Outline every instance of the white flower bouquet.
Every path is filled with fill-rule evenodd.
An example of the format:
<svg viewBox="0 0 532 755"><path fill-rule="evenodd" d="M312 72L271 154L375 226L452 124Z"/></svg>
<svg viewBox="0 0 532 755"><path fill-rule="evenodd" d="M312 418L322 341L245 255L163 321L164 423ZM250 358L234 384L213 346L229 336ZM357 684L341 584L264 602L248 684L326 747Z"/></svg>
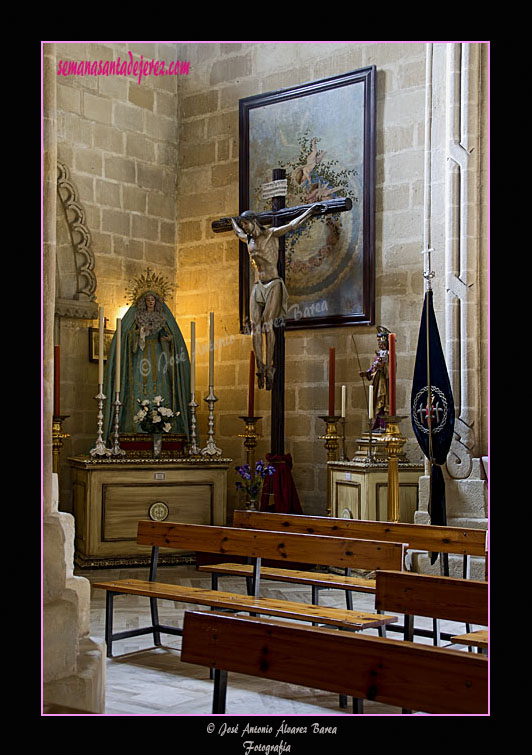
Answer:
<svg viewBox="0 0 532 755"><path fill-rule="evenodd" d="M162 406L164 398L160 396L156 396L151 400L144 400L136 399L141 408L134 417L135 423L139 424L141 429L146 433L155 434L169 433L172 428L172 420L179 416L180 412L174 412L169 408Z"/></svg>

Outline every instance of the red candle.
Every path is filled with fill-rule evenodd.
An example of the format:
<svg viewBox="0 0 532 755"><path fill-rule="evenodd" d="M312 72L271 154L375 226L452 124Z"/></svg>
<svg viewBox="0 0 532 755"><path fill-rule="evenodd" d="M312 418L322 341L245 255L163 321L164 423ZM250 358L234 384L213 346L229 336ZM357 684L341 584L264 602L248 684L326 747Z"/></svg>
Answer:
<svg viewBox="0 0 532 755"><path fill-rule="evenodd" d="M330 417L334 416L335 408L335 348L331 347L329 351L329 415Z"/></svg>
<svg viewBox="0 0 532 755"><path fill-rule="evenodd" d="M60 346L57 344L54 348L54 395L53 414L55 417L60 416Z"/></svg>
<svg viewBox="0 0 532 755"><path fill-rule="evenodd" d="M250 351L249 372L249 377L248 400L248 417L254 417L254 397L255 375L255 355L254 351Z"/></svg>
<svg viewBox="0 0 532 755"><path fill-rule="evenodd" d="M389 411L391 416L396 416L396 335L390 332L389 337Z"/></svg>

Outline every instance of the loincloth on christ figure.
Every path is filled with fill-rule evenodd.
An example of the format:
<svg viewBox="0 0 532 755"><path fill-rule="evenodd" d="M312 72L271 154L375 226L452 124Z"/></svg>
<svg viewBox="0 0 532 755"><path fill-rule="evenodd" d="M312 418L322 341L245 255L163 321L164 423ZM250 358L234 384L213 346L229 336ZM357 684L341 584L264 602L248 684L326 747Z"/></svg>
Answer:
<svg viewBox="0 0 532 755"><path fill-rule="evenodd" d="M281 296L279 305L275 311L269 313L272 319L281 318L285 318L288 310L288 292L284 280L279 277L266 282L256 281L251 292L251 299L264 309L266 309L274 291L281 287Z"/></svg>

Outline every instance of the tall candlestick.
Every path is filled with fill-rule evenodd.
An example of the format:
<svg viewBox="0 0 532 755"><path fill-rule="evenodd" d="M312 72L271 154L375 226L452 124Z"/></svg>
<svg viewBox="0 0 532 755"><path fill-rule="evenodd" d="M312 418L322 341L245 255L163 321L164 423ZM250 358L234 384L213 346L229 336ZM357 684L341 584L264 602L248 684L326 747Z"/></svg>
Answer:
<svg viewBox="0 0 532 755"><path fill-rule="evenodd" d="M374 416L373 405L373 391L374 389L373 384L370 384L369 387L368 411L368 416L369 420L372 420Z"/></svg>
<svg viewBox="0 0 532 755"><path fill-rule="evenodd" d="M214 314L212 311L209 315L210 324L209 325L209 386L215 385L213 380L214 372Z"/></svg>
<svg viewBox="0 0 532 755"><path fill-rule="evenodd" d="M344 418L346 417L346 386L342 384L341 401L341 417Z"/></svg>
<svg viewBox="0 0 532 755"><path fill-rule="evenodd" d="M116 321L115 348L115 390L114 388L116 394L120 393L120 384L121 362L121 318L117 318Z"/></svg>
<svg viewBox="0 0 532 755"><path fill-rule="evenodd" d="M250 351L249 374L248 402L248 417L253 419L254 415L254 398L255 376L255 355L254 351Z"/></svg>
<svg viewBox="0 0 532 755"><path fill-rule="evenodd" d="M99 342L98 365L99 365L98 380L99 385L103 385L104 365L103 361L104 351L104 329L105 325L104 316L104 310L103 306L99 306Z"/></svg>
<svg viewBox="0 0 532 755"><path fill-rule="evenodd" d="M391 416L396 416L396 335L390 332L389 337L389 411Z"/></svg>
<svg viewBox="0 0 532 755"><path fill-rule="evenodd" d="M335 410L335 348L331 347L329 351L329 416L334 416Z"/></svg>
<svg viewBox="0 0 532 755"><path fill-rule="evenodd" d="M193 320L191 323L191 393L193 397L195 394L195 323Z"/></svg>
<svg viewBox="0 0 532 755"><path fill-rule="evenodd" d="M60 417L60 346L56 345L54 348L54 396L53 417Z"/></svg>

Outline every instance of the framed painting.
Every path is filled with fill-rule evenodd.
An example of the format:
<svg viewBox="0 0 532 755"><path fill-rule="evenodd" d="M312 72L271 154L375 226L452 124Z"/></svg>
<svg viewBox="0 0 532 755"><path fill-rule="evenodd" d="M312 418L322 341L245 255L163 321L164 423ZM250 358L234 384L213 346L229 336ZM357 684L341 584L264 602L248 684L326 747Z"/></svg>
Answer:
<svg viewBox="0 0 532 755"><path fill-rule="evenodd" d="M99 328L89 327L89 361L98 363L99 359ZM114 330L104 329L104 352L103 359L106 363L109 350L115 332Z"/></svg>
<svg viewBox="0 0 532 755"><path fill-rule="evenodd" d="M247 209L262 213L271 209L271 200L267 198L274 170L281 168L286 172L286 208L339 198L352 199L352 208L347 212L315 216L312 221L285 235L285 277L288 294L288 312L285 324L287 329L311 328L374 323L374 216L375 156L375 67L371 66L341 75L287 89L249 97L239 100L240 158L240 213ZM242 331L248 330L250 293L254 280L246 245L240 243L240 315Z"/></svg>

